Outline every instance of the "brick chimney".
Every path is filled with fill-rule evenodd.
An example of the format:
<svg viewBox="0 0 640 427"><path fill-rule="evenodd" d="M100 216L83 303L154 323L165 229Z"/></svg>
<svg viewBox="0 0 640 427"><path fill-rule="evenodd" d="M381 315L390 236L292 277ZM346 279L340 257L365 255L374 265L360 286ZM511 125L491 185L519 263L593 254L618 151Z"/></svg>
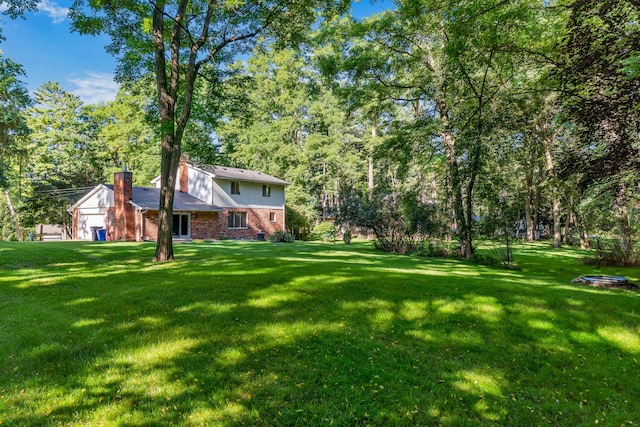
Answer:
<svg viewBox="0 0 640 427"><path fill-rule="evenodd" d="M188 175L188 166L187 164L189 160L188 156L183 154L180 158L179 166L178 171L179 187L179 191L183 192L188 194L188 180L189 182Z"/></svg>
<svg viewBox="0 0 640 427"><path fill-rule="evenodd" d="M135 240L135 223L134 208L131 204L133 183L132 173L127 171L114 173L114 222L113 226L114 232L113 240Z"/></svg>

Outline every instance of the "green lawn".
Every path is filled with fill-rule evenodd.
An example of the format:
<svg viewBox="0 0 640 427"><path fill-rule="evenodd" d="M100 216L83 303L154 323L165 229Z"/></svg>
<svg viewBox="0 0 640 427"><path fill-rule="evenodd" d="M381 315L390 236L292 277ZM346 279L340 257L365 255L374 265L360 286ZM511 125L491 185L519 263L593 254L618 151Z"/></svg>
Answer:
<svg viewBox="0 0 640 427"><path fill-rule="evenodd" d="M619 274L640 281L640 269L599 270L581 265L578 251L564 249L553 251L543 244L516 246L515 254L520 270L500 270L459 261L390 255L374 251L369 243L344 244L243 242L176 244L176 263L152 264L153 243L0 243L0 425L10 425L224 425L442 425L449 426L500 425L520 426L637 425L640 419L640 292L591 288L570 283L580 274Z"/></svg>

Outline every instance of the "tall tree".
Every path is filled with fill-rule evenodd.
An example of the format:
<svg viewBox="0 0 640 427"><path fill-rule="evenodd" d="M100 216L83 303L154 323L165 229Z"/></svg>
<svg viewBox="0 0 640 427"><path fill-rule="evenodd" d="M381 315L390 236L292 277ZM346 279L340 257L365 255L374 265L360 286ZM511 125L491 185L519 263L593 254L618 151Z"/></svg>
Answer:
<svg viewBox="0 0 640 427"><path fill-rule="evenodd" d="M289 206L300 212L304 212L309 220L328 217L337 200L337 192L342 183L353 185L361 162L341 104L333 90L338 84L320 70L315 50L308 50L305 54L271 45L258 47L247 62L237 64L236 75L228 84L226 89L229 96L229 113L224 125L218 129L218 136L223 143L224 151L234 165L256 168L284 178L290 182L287 200Z"/></svg>
<svg viewBox="0 0 640 427"><path fill-rule="evenodd" d="M27 133L27 127L23 113L24 109L30 105L31 101L24 85L19 79L25 75L22 67L10 59L4 57L0 51L0 188L7 188L8 180L8 174L10 174L10 161L19 158L23 151L19 145L19 139Z"/></svg>
<svg viewBox="0 0 640 427"><path fill-rule="evenodd" d="M70 218L66 210L72 200L104 179L104 162L101 157L106 150L97 134L97 129L91 117L91 109L83 105L82 101L76 96L63 90L58 83L46 82L34 92L35 105L27 110L27 123L31 132L29 136L29 155L33 160L29 169L31 189L31 197L26 208L31 226L37 223L69 225Z"/></svg>
<svg viewBox="0 0 640 427"><path fill-rule="evenodd" d="M11 60L2 56L2 52L0 50L0 189L2 189L11 214L11 220L16 237L21 240L20 226L12 198L11 187L13 187L13 195L20 194L21 186L22 166L26 158L26 153L23 142L28 131L24 117L23 111L31 102L26 89L20 79L24 74L23 68Z"/></svg>
<svg viewBox="0 0 640 427"><path fill-rule="evenodd" d="M110 181L113 172L121 170L125 167L134 173L134 184L139 185L147 185L152 179L158 175L160 151L156 141L155 124L150 116L149 111L152 104L152 95L148 94L146 88L148 79L144 79L134 85L125 85L121 86L114 100L94 107L88 111L91 120L95 123L98 137L106 149L102 156L105 167L105 179Z"/></svg>
<svg viewBox="0 0 640 427"><path fill-rule="evenodd" d="M634 69L640 50L640 5L632 0L601 1L597 0L575 0L568 4L567 36L561 42L559 61L560 65L559 76L564 95L566 113L576 124L576 132L581 145L566 164L568 172L578 173L582 187L593 187L611 195L611 208L619 235L621 248L628 258L632 250L629 209L640 168L640 147L638 133L640 118L637 102L640 91L640 76Z"/></svg>
<svg viewBox="0 0 640 427"><path fill-rule="evenodd" d="M220 79L225 65L239 54L247 53L260 36L272 37L282 42L295 39L315 21L317 8L328 10L337 4L343 8L349 3L344 0L334 2L282 0L248 1L226 0L214 2L203 0L130 0L116 3L75 0L70 13L76 30L87 34L108 33L113 41L108 50L119 55L120 65L117 75L121 80L135 75L134 71L153 71L155 75L161 134L161 193L159 211L158 236L154 261L166 261L174 258L171 230L174 192L183 136L190 119L196 82L201 75L214 81Z"/></svg>
<svg viewBox="0 0 640 427"><path fill-rule="evenodd" d="M439 132L432 135L432 143L441 145L447 160L449 189L455 225L463 255L470 258L473 254L474 191L495 120L496 105L507 101L503 94L512 86L514 77L523 63L515 48L522 43L524 34L529 32L537 9L527 1L510 2L491 0L474 2L456 1L440 2L424 0L420 1L399 1L396 12L389 12L365 24L370 28L365 34L371 41L370 48L363 54L372 57L378 54L377 64L372 70L372 78L396 89L398 98L422 107L416 121L429 125L437 120Z"/></svg>

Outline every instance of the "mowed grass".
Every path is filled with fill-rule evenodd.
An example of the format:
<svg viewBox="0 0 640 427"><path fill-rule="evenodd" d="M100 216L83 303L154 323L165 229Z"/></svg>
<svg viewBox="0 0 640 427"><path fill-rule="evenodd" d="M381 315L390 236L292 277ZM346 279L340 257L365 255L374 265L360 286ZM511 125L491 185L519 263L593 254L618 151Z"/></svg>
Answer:
<svg viewBox="0 0 640 427"><path fill-rule="evenodd" d="M161 264L150 263L155 247L147 243L0 243L0 425L63 425L148 426L159 425L369 425L520 426L637 425L640 420L640 292L596 289L569 282L580 274L617 274L640 280L640 269L596 270L579 264L581 253L569 249L553 250L543 244L517 246L515 254L521 271L501 270L454 260L429 259L383 254L362 241L351 246L314 243L225 242L176 245L177 262Z"/></svg>

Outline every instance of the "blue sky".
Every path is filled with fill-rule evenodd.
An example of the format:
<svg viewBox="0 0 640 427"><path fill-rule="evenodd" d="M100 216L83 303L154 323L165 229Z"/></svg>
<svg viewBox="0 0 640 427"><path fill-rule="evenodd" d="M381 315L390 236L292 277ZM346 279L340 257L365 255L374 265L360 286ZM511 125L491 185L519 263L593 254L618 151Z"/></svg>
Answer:
<svg viewBox="0 0 640 427"><path fill-rule="evenodd" d="M114 99L118 86L113 80L115 65L115 59L104 51L104 46L110 41L105 37L82 36L76 33L71 33L69 23L66 17L71 0L41 0L38 13L30 13L23 19L12 20L5 16L0 17L0 26L6 39L0 46L4 56L22 65L27 75L23 80L31 93L45 82L50 81L58 82L65 90L78 96L86 103L95 103L108 101ZM379 12L388 7L389 0L371 3L367 0L354 4L354 15L364 16Z"/></svg>
<svg viewBox="0 0 640 427"><path fill-rule="evenodd" d="M29 13L26 18L13 20L3 16L0 25L6 40L0 44L0 48L5 56L22 65L27 75L23 80L31 93L48 80L60 83L64 89L77 95L86 103L94 103L111 100L115 97L118 86L113 80L115 65L114 58L105 52L104 47L108 42L108 38L85 36L70 32L69 22L66 18L70 1L43 0L37 13Z"/></svg>

